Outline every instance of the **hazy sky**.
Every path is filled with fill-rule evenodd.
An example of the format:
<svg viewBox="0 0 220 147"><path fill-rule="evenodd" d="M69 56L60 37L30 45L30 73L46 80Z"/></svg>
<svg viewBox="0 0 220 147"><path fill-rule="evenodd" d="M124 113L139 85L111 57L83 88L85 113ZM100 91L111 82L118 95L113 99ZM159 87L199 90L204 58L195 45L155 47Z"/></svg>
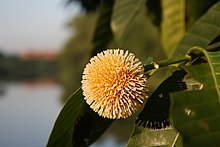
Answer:
<svg viewBox="0 0 220 147"><path fill-rule="evenodd" d="M67 28L65 28L65 23L67 23L68 19L78 12L79 8L77 7L68 7L68 8L64 6L64 0L0 0L0 51L8 53L19 53L23 51L34 50L42 50L46 49L53 50L60 50L61 45L62 46L69 34Z"/></svg>

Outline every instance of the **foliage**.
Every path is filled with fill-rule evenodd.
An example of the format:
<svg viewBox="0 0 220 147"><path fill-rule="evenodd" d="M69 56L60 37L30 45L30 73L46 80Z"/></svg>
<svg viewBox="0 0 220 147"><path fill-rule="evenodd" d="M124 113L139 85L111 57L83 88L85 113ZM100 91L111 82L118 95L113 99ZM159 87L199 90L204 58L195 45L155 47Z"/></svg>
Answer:
<svg viewBox="0 0 220 147"><path fill-rule="evenodd" d="M173 72L171 76L170 76L160 84L160 85L149 98L150 99L146 102L145 106L142 111L138 116L136 122L137 125L145 127L152 129L161 129L170 126L169 116L170 98L169 94L175 92L185 90L187 89L185 82L181 82L186 74L186 72L182 70L178 70Z"/></svg>
<svg viewBox="0 0 220 147"><path fill-rule="evenodd" d="M185 54L190 47L196 46L207 47L211 40L213 40L219 33L219 27L220 23L218 19L219 9L219 7L215 6L213 8L209 10L206 14L202 16L186 34L184 38L182 39L180 44L177 47L175 51L173 56L178 56L181 54Z"/></svg>
<svg viewBox="0 0 220 147"><path fill-rule="evenodd" d="M60 73L60 78L65 88L65 93L64 95L65 99L75 90L80 86L81 77L82 71L90 56L91 49L92 44L91 42L95 25L95 21L97 18L97 14L93 13L89 13L87 14L82 16L78 16L71 21L68 25L69 29L75 34L71 36L64 46L59 59Z"/></svg>
<svg viewBox="0 0 220 147"><path fill-rule="evenodd" d="M194 1L185 0L181 1L171 0L165 2L149 0L146 4L145 0L117 0L113 1L105 1L100 10L99 8L99 15L94 31L88 30L89 36L79 34L86 32L83 27L71 41L69 41L70 46L66 46L66 56L63 56L63 61L68 56L66 64L69 64L67 70L72 70L73 62L67 62L76 59L68 52L76 52L83 48L82 53L89 57L89 52L96 53L109 46L115 48L121 47L126 48L135 48L134 53L139 52L138 46L144 50L142 53L144 57L146 74L149 74L150 96L149 100L145 103L145 107L139 114L132 134L128 142L128 146L142 146L146 145L153 146L205 146L203 145L219 146L219 100L219 87L220 41L219 37L220 25L220 2L212 1L206 2L202 0L202 3L194 9L191 5ZM47 146L87 146L93 143L111 124L115 120L110 120L102 118L92 111L84 101L81 89L80 89L69 98L58 117L52 132ZM164 58L164 53L173 58L155 62L150 57L146 63L146 59L150 54L143 54L151 51L143 44L151 37L153 32L162 36L160 39L158 35L153 43L160 44L154 48ZM200 85L199 89L189 89L189 85L195 84L191 81L197 81ZM80 38L88 37L84 44L79 43ZM93 21L88 18L84 17L86 19L80 24L89 25L85 21ZM194 12L191 19L189 12ZM171 122L171 127L167 128L169 122ZM159 7L159 13L154 10ZM204 14L197 22L196 20L203 14ZM152 27L154 31L147 30ZM81 46L77 50L77 44ZM207 2L209 7L204 6ZM164 50L160 51L162 45ZM151 24L149 19L153 19ZM87 45L93 43L90 47ZM210 7L215 3L214 7ZM159 43L161 39L163 43ZM76 65L81 64L77 62ZM187 31L185 35L182 35Z"/></svg>
<svg viewBox="0 0 220 147"><path fill-rule="evenodd" d="M162 17L163 21L161 23L161 41L163 45L164 49L167 54L168 57L172 56L173 53L180 40L181 40L185 32L185 0L168 0L164 1L161 1L161 6L163 9ZM170 19L165 19L168 18Z"/></svg>
<svg viewBox="0 0 220 147"><path fill-rule="evenodd" d="M158 60L160 59L164 59L166 56L161 43L157 40L161 39L159 37L159 32L157 29L146 15L146 10L144 1L143 0L141 1L133 1L129 3L124 3L127 1L116 1L114 8L117 11L113 11L113 13L111 25L113 33L114 39L113 37L114 45L115 46L109 46L112 48L116 48L114 47L121 48L128 49L136 55L141 61L145 62L146 60L146 55L151 56ZM132 8L133 6L137 6L139 8ZM128 18L126 14L130 14ZM127 29L122 29L119 27L125 28ZM143 33L140 33L140 27L141 28L141 32ZM139 5L135 4L139 2ZM120 19L124 19L121 22ZM127 7L125 6L130 5ZM125 21L126 23L122 22ZM119 7L121 8L116 8Z"/></svg>
<svg viewBox="0 0 220 147"><path fill-rule="evenodd" d="M204 55L208 63L205 63L191 66L186 68L187 72L188 72L189 76L196 80L202 84L199 89L191 91L185 91L177 93L171 95L173 103L172 116L174 126L182 135L184 139L184 146L219 146L220 144L219 139L220 129L218 125L220 121L220 116L219 118L220 110L220 92L219 86L220 78L219 74L220 70L220 51L215 52L211 52L204 50L200 48L194 48L190 50L190 54L196 53L197 54Z"/></svg>
<svg viewBox="0 0 220 147"><path fill-rule="evenodd" d="M141 0L133 1L135 0L127 1L124 0L120 1L119 0L115 2L115 4L112 17L111 26L112 29L114 33L116 42L117 42L119 47L123 47L124 44L127 38L128 33L130 30L133 22L136 17L140 12L139 10L142 7L145 0ZM127 7L124 7L125 6ZM127 29L124 29L125 28Z"/></svg>
<svg viewBox="0 0 220 147"><path fill-rule="evenodd" d="M135 126L134 131L132 134L132 136L130 138L127 146L130 147L141 147L146 145L150 147L153 146L171 146L176 145L179 147L179 143L181 146L181 141L177 139L179 135L174 129L170 127L165 129L155 130L150 129L137 126Z"/></svg>
<svg viewBox="0 0 220 147"><path fill-rule="evenodd" d="M66 103L59 116L54 126L49 142L47 146L67 146L65 147L74 146L87 146L90 144L99 137L102 133L112 122L112 120L104 119L95 114L93 111L91 111L87 110L90 109L84 102L81 88L80 88L73 94L70 97ZM59 140L61 139L60 138L66 138L64 139Z"/></svg>
<svg viewBox="0 0 220 147"><path fill-rule="evenodd" d="M102 51L109 43L112 40L113 36L113 35L110 24L111 20L112 12L113 12L114 0L105 0L105 2L100 9L99 13L99 17L98 17L96 26L93 37L92 41L93 43L92 52L92 56L93 56Z"/></svg>

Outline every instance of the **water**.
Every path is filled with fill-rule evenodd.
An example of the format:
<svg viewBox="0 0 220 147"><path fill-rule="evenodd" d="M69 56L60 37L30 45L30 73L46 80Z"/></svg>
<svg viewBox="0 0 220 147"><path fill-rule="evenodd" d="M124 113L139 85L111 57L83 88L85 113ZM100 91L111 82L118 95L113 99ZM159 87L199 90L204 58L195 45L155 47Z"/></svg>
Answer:
<svg viewBox="0 0 220 147"><path fill-rule="evenodd" d="M55 121L63 105L62 98L61 99L62 91L62 87L55 83L46 82L36 83L23 82L21 83L1 83L0 86L0 147L42 147L46 146L47 142ZM121 147L125 146L128 138L130 134L130 130L128 129L133 127L125 121L121 121L114 124L109 129L92 147L110 147L114 146Z"/></svg>
<svg viewBox="0 0 220 147"><path fill-rule="evenodd" d="M1 86L3 94L0 97L0 147L40 147L46 146L47 141L55 120L61 108L60 98L61 92L61 88L58 84L47 85L49 84L44 85L40 84L41 85L33 85L22 83L8 83Z"/></svg>

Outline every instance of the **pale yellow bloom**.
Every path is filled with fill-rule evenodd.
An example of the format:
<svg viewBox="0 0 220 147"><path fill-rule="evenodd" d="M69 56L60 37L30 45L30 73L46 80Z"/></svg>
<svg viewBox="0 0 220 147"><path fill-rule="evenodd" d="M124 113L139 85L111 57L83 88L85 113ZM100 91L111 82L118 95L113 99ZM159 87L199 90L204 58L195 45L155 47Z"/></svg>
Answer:
<svg viewBox="0 0 220 147"><path fill-rule="evenodd" d="M143 104L144 100L148 98L147 93L147 78L144 72L144 68L142 63L131 53L118 49L109 49L98 54L89 60L91 62L87 64L84 70L82 80L82 84L83 94L87 103L89 104L91 108L101 116L113 119L125 118L131 115Z"/></svg>

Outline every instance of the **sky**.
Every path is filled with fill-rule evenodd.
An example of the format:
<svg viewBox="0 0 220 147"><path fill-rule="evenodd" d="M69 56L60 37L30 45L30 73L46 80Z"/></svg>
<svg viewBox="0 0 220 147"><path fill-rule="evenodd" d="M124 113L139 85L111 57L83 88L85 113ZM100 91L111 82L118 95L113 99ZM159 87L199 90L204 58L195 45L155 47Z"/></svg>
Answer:
<svg viewBox="0 0 220 147"><path fill-rule="evenodd" d="M53 51L60 51L66 40L70 34L69 29L65 25L68 21L71 18L79 12L79 6L65 7L64 0L0 0L0 52L6 53L13 54L21 53L27 51L46 51L44 50Z"/></svg>

